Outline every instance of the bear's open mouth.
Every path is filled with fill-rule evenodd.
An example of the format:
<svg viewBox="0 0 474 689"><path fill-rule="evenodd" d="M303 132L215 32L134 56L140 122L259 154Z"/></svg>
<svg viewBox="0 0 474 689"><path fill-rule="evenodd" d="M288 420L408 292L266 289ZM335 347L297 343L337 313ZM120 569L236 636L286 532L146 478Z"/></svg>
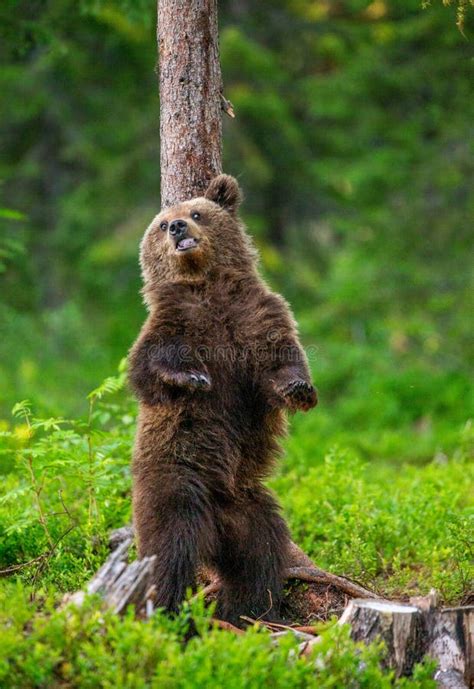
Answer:
<svg viewBox="0 0 474 689"><path fill-rule="evenodd" d="M187 237L180 240L176 243L176 250L181 252L189 250L198 247L198 240L193 237Z"/></svg>

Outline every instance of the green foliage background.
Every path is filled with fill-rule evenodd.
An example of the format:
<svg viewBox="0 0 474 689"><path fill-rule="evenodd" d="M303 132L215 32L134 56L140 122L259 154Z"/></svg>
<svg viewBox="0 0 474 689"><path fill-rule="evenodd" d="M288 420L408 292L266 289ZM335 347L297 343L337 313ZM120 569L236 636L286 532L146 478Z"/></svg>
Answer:
<svg viewBox="0 0 474 689"><path fill-rule="evenodd" d="M221 3L221 53L226 95L234 104L238 119L225 121L225 169L239 178L246 194L245 217L261 251L263 268L272 284L289 298L298 315L323 400L313 422L321 437L357 432L351 442L360 444L361 433L377 430L377 456L401 429L418 438L408 451L426 460L436 450L454 446L459 428L472 413L473 395L469 380L472 364L472 265L469 240L473 219L472 92L472 45L455 25L455 8L436 4L424 11L416 0L397 2L276 0ZM36 407L54 414L80 410L83 396L118 365L145 317L138 293L137 243L159 204L158 97L155 70L154 8L148 3L89 1L77 5L63 0L35 4L10 0L2 7L2 70L0 85L4 98L0 174L3 211L1 221L1 407L5 415L17 399L30 398ZM472 21L468 14L463 31L468 36Z"/></svg>
<svg viewBox="0 0 474 689"><path fill-rule="evenodd" d="M220 3L221 55L226 97L232 101L238 118L224 121L224 170L238 177L245 193L244 217L261 253L262 269L272 286L286 295L295 310L322 402L314 413L294 416L282 466L273 482L296 538L321 566L358 578L384 595L403 597L436 587L446 602L468 601L472 595L473 284L472 231L474 214L473 187L472 8L470 2L433 2L424 10L418 0L261 0L228 0ZM129 617L123 624L102 617L96 605L72 618L51 608L63 592L81 587L105 556L107 531L130 518L129 463L136 408L124 389L125 369L113 376L144 319L137 259L138 241L159 206L158 94L153 2L124 0L45 1L5 0L0 9L0 91L2 95L0 177L0 454L0 569L13 568L0 587L0 619L9 622L7 642L0 644L0 687L93 686L99 672L103 687L193 686L190 676L212 652L221 660L201 673L199 686L276 686L393 687L394 679L378 669L379 648L365 655L331 629L320 652L318 680L302 663L288 664L288 648L272 649L262 633L235 640L219 630L205 631L188 647L181 644L189 615L206 620L206 612L188 609L176 624L157 617L151 629ZM432 687L428 667L409 683L395 686ZM144 652L144 670L123 658ZM111 675L105 668L117 654L121 658ZM154 650L153 634L161 638L161 651ZM49 553L30 567L15 567Z"/></svg>

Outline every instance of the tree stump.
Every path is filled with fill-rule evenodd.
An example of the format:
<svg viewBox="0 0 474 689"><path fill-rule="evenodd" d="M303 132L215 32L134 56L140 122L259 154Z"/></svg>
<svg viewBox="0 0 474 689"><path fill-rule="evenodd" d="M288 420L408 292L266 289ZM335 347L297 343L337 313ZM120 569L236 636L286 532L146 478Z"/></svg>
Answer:
<svg viewBox="0 0 474 689"><path fill-rule="evenodd" d="M435 676L439 686L445 689L463 689L474 686L474 606L465 606L467 607L447 608L432 615L427 654L439 661L439 667Z"/></svg>
<svg viewBox="0 0 474 689"><path fill-rule="evenodd" d="M410 674L415 663L420 662L426 655L437 661L438 667L435 677L439 687L445 689L468 689L474 684L474 606L451 608L440 610L436 608L436 600L433 592L425 598L413 598L409 604L375 600L357 599L351 601L339 621L340 624L347 623L351 624L351 635L354 640L369 643L378 638L384 641L387 649L387 665L395 669L397 676Z"/></svg>
<svg viewBox="0 0 474 689"><path fill-rule="evenodd" d="M385 642L387 649L386 666L395 668L397 676L408 675L412 672L414 664L423 658L425 647L425 632L423 616L420 610L415 606L386 601L372 600L356 600L350 602L339 621L341 623L349 623L352 628L351 635L354 640L369 643L379 639Z"/></svg>

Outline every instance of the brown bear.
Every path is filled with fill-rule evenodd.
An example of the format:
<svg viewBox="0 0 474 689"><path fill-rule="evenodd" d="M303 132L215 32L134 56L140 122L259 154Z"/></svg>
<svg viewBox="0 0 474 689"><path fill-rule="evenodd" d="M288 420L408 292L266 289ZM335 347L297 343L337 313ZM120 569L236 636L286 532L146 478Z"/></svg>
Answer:
<svg viewBox="0 0 474 689"><path fill-rule="evenodd" d="M140 557L156 555L157 605L176 612L189 587L195 585L196 570L201 563L218 571L222 584L217 604L217 615L238 624L242 615L277 618L291 538L275 499L263 484L279 452L277 438L286 431L286 411L309 410L318 402L290 308L281 296L273 294L257 273L257 254L237 214L242 195L236 179L223 174L212 180L206 194L162 211L148 227L141 245L140 258L144 282L143 294L150 313L129 355L129 380L141 404L133 462L133 509Z"/></svg>

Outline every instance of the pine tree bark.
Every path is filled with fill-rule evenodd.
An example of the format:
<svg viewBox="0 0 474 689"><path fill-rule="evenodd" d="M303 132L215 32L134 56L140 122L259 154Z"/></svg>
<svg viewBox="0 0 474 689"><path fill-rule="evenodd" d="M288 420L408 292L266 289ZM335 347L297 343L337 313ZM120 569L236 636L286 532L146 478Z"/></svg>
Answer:
<svg viewBox="0 0 474 689"><path fill-rule="evenodd" d="M222 133L221 112L222 81L219 58L218 37L217 0L158 0L158 24L157 33L159 57L161 193L161 206L166 207L203 193L211 179L221 172Z"/></svg>

